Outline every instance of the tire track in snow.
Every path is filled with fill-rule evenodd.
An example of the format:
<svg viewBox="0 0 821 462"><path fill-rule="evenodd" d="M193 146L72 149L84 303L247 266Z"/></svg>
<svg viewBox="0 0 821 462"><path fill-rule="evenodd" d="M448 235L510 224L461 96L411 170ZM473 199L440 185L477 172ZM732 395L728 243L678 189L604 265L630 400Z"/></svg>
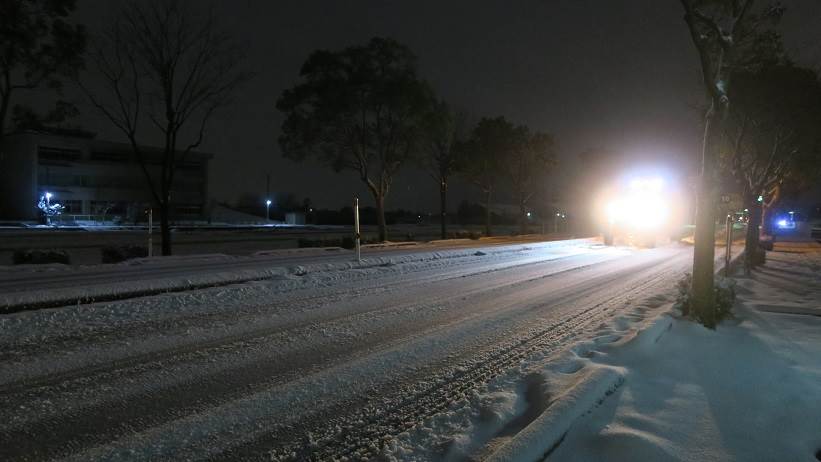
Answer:
<svg viewBox="0 0 821 462"><path fill-rule="evenodd" d="M117 370L126 369L145 363L161 361L202 350L214 350L234 344L309 325L335 321L355 315L383 310L384 306L356 309L343 313L322 313L320 308L374 295L401 292L434 283L445 283L452 280L549 264L560 264L559 268L542 275L549 276L580 269L614 258L607 256L583 263L572 261L574 257L582 257L582 254L569 254L546 260L531 261L509 265L506 261L483 264L476 268L463 269L446 266L433 274L408 280L408 276L423 270L367 280L368 285L345 289L337 287L344 282L357 282L357 276L348 281L336 281L331 287L309 288L298 287L293 290L275 294L282 300L261 304L246 304L228 309L222 306L215 311L158 319L148 319L117 326L77 332L59 333L57 338L39 339L37 343L21 345L5 344L0 355L0 363L12 360L21 361L59 349L70 350L78 345L93 344L96 348L102 343L117 343L137 336L144 337L146 332L162 331L164 335L203 325L216 325L247 316L265 317L269 312L281 308L298 312L312 306L315 311L302 318L287 320L275 326L246 330L230 335L222 335L210 340L193 339L186 345L160 349L142 354L131 354L126 357L30 379L18 380L0 384L0 397L33 388L47 387L74 379L100 374L109 374ZM293 296L304 291L310 291L311 295Z"/></svg>
<svg viewBox="0 0 821 462"><path fill-rule="evenodd" d="M541 258L527 263L514 263L522 258L522 254L534 250L526 246L515 246L495 250L485 258L478 258L473 254L457 253L453 255L445 253L421 264L416 261L401 263L402 268L411 268L398 274L372 275L356 267L328 272L341 275L339 279L317 285L299 285L294 282L305 279L296 276L269 278L277 280L270 286L278 289L269 295L283 300L278 304L260 300L260 293L243 294L235 289L246 283L234 282L217 291L218 297L221 292L231 291L233 312L209 299L212 311L178 312L166 310L151 312L149 317L135 319L127 318L127 325L119 318L108 319L106 323L95 319L94 327L83 325L81 330L61 329L44 337L39 335L28 344L21 345L11 340L0 338L0 363L30 354L53 351L54 344L59 341L61 349L71 349L71 343L80 344L102 340L109 341L136 331L142 333L158 327L172 327L180 331L191 325L235 319L240 314L263 310L268 314L278 306L299 307L309 302L339 295L350 295L352 290L365 291L371 290L381 291L395 289L401 286L411 287L432 280L481 274L481 270L473 267L477 262L488 271L497 271L519 266L525 266L578 256L580 252L556 255L550 259ZM215 291L206 289L186 294L170 296L197 303L196 297L207 298ZM139 308L140 302L146 300L144 305L165 295L155 295L115 303L124 306L135 304ZM433 273L422 278L408 280L408 276L418 273ZM104 303L90 306L91 311L110 304ZM312 293L309 297L299 296L300 292L306 290ZM0 327L9 319L0 316ZM366 284L360 287L347 285L339 288L343 284ZM71 305L59 311L72 310ZM6 330L12 331L14 326L10 325ZM486 263L491 258L494 263Z"/></svg>
<svg viewBox="0 0 821 462"><path fill-rule="evenodd" d="M245 460L266 457L270 451L272 458L290 458L294 453L299 460L329 460L346 457L355 460L379 457L382 444L448 407L471 390L505 371L533 353L553 352L564 345L584 327L595 324L622 307L626 300L638 299L649 288L669 285L675 276L684 272L680 258L660 264L656 261L647 264L630 276L631 283L628 289L614 295L609 285L626 277L621 273L594 280L591 284L600 287L591 294L570 293L546 303L551 306L584 301L584 309L570 313L561 320L534 331L530 335L510 341L501 349L493 349L479 354L475 351L463 351L452 372L442 379L442 371L426 370L413 378L417 381L429 381L433 384L421 391L399 384L375 392L359 402L345 402L333 410L323 409L321 413L295 426L291 426L282 434L266 434L216 456L214 460ZM307 445L303 436L311 432L311 442ZM406 397L389 399L385 403L385 397ZM362 409L352 414L350 409Z"/></svg>
<svg viewBox="0 0 821 462"><path fill-rule="evenodd" d="M150 427L191 412L199 412L208 407L252 392L254 388L271 386L270 376L277 376L282 383L297 376L365 351L372 352L403 341L404 337L394 337L395 332L386 332L380 337L374 337L350 350L338 351L338 355L315 361L304 361L305 367L293 367L293 361L282 367L262 367L258 364L245 368L246 372L241 374L231 370L193 383L189 382L163 389L119 403L104 402L98 406L70 411L56 419L49 419L15 430L3 432L1 440L19 442L15 446L19 451L5 453L10 458L27 455L45 457L74 452L96 442L114 438L137 428ZM483 293L577 270L595 263L581 265L570 261L568 266L553 272L541 273L534 277L516 278L491 284L480 282L472 293L449 294L439 299L417 300L409 305L428 305L467 296L480 297ZM185 349L168 352L170 358L182 352L181 363L191 359L184 356L190 352L201 356L209 352L242 347L255 338L262 340L272 332L264 330L255 336L244 333L236 338L219 340L210 345L193 345ZM64 382L68 377L52 376L37 384L31 382L18 384L12 389L6 389L0 396L8 403L16 401L14 392L39 387L34 393L43 393L42 388ZM73 371L69 378L79 379L79 386L98 381L105 382L108 375L124 366L121 362L99 370ZM521 270L525 266L534 266L546 262L531 262L494 269L483 265L477 273L486 276L490 273ZM369 311L347 314L336 319L322 320L328 322L388 309L400 310L408 307L379 306ZM156 362L155 366L165 369L167 358L160 356L135 359L139 366L146 362ZM439 284L447 285L449 279L470 277L475 269L446 278L437 277ZM64 433L54 432L55 428L70 429L81 436L66 442ZM32 434L42 435L30 445L19 444ZM424 327L441 327L442 319L433 318ZM191 391L207 384L207 398ZM431 285L429 277L418 285ZM547 264L555 264L557 260L552 260Z"/></svg>

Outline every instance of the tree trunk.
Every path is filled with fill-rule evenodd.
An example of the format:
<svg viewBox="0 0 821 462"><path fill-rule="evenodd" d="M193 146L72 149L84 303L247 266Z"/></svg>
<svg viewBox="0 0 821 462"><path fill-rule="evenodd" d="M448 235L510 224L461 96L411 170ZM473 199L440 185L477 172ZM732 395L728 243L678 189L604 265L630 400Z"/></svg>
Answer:
<svg viewBox="0 0 821 462"><path fill-rule="evenodd" d="M485 227L485 236L492 236L491 223L491 201L492 191L488 190L486 193L485 210L486 208Z"/></svg>
<svg viewBox="0 0 821 462"><path fill-rule="evenodd" d="M11 97L10 93L11 89L5 88L6 94L2 95L2 101L0 101L0 160L2 160L4 155L3 148L3 143L5 132L6 120L8 113L10 102Z"/></svg>
<svg viewBox="0 0 821 462"><path fill-rule="evenodd" d="M169 214L170 210L170 202L167 200L160 204L161 245L162 256L168 256L172 255L170 224Z"/></svg>
<svg viewBox="0 0 821 462"><path fill-rule="evenodd" d="M717 168L718 150L720 146L723 116L725 111L723 105L715 97L705 119L705 129L703 145L702 169L697 192L696 225L694 240L694 253L692 283L692 307L706 327L714 329L716 322L714 299L715 217L716 197L716 183L715 176Z"/></svg>
<svg viewBox="0 0 821 462"><path fill-rule="evenodd" d="M378 229L379 241L383 242L387 241L387 229L385 217L384 204L384 194L376 194L375 197L376 210L378 225Z"/></svg>
<svg viewBox="0 0 821 462"><path fill-rule="evenodd" d="M447 196L447 180L444 178L442 178L440 184L440 215L441 235L441 239L447 239Z"/></svg>
<svg viewBox="0 0 821 462"><path fill-rule="evenodd" d="M0 101L0 142L5 134L5 127L6 119L8 112L10 101L10 96L5 94L2 98L2 101Z"/></svg>
<svg viewBox="0 0 821 462"><path fill-rule="evenodd" d="M773 224L774 220L773 213L775 209L775 206L780 198L780 194L781 190L780 185L776 185L773 189L771 195L768 200L761 204L762 210L762 229L764 234L771 236L773 235Z"/></svg>
<svg viewBox="0 0 821 462"><path fill-rule="evenodd" d="M760 265L760 253L764 251L760 247L760 233L759 228L762 218L761 204L757 202L757 197L750 196L745 199L745 206L749 211L747 229L745 239L745 253L744 264L745 274L749 275L753 267Z"/></svg>

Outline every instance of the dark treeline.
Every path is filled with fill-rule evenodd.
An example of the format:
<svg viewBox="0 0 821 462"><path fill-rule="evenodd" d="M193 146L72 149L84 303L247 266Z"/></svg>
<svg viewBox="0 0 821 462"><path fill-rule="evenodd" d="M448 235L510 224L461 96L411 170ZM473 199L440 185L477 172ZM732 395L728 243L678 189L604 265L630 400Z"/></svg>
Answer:
<svg viewBox="0 0 821 462"><path fill-rule="evenodd" d="M272 202L269 212L270 220L285 221L287 213L299 213L304 215L306 224L315 225L328 225L351 226L354 216L353 207L345 206L338 209L314 208L310 199L306 198L301 200L293 193L277 193L270 195ZM447 225L467 226L472 225L484 225L487 214L484 205L463 199L456 207L456 214L446 216ZM441 223L441 215L422 211L399 209L385 210L385 221L387 225L406 224L430 225ZM236 203L222 205L238 211L263 218L267 215L264 203L266 195L255 193L244 193ZM503 213L491 211L493 224L508 226L520 224L518 213L514 211ZM377 208L370 206L360 207L360 220L363 225L378 226ZM533 211L529 222L538 227L543 219L548 219L550 224L549 230L553 228L551 216L555 209L543 209L547 212Z"/></svg>
<svg viewBox="0 0 821 462"><path fill-rule="evenodd" d="M439 217L441 238L447 237L447 194L450 180L461 175L480 189L484 197L485 235L492 234L493 200L500 191L506 190L515 195L519 209L516 219L522 233L527 231L527 203L547 181L547 173L555 158L553 136L512 123L503 117L483 118L474 125L468 124L466 116L436 96L434 90L417 72L417 57L406 46L390 38L375 37L366 44L335 51L317 50L308 57L301 69L299 83L284 92L276 104L286 117L279 140L284 156L299 162L311 159L336 171L353 170L372 195L380 240L387 240L386 201L398 172L410 165L420 166L428 172L440 194Z"/></svg>

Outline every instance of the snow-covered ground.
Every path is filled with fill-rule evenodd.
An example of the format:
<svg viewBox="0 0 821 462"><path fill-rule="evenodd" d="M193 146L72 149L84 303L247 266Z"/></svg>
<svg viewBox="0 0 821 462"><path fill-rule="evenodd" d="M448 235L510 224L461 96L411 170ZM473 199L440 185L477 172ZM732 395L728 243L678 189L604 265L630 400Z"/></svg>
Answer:
<svg viewBox="0 0 821 462"><path fill-rule="evenodd" d="M316 258L263 280L120 300L0 315L0 460L146 460L169 459L340 459L453 460L487 457L540 417L546 408L594 370L581 368L600 346L627 337L672 300L670 288L690 265L691 249L680 245L649 250L610 248L579 241L441 250L409 250L360 265Z"/></svg>
<svg viewBox="0 0 821 462"><path fill-rule="evenodd" d="M479 241L465 240L436 241L424 244L403 242L363 246L363 262L356 262L353 251L336 248L284 249L258 252L250 256L212 254L136 259L117 264L72 266L58 264L36 265L0 266L0 313L46 307L114 300L125 298L269 279L280 279L288 275L353 268L361 269L398 263L421 262L473 256L479 250L495 255L519 251L521 244L526 243L536 248L565 248L596 243L595 238L546 242L533 241L537 236L518 237L484 238Z"/></svg>
<svg viewBox="0 0 821 462"><path fill-rule="evenodd" d="M651 328L631 340L597 348L578 373L594 371L618 377L609 389L610 395L591 393L604 401L599 404L577 401L579 418L575 420L559 445L549 454L548 461L807 461L819 460L821 448L821 246L814 243L778 244L775 252L769 252L767 264L749 277L736 274L738 299L734 318L724 322L713 331L677 317L674 312L656 319Z"/></svg>

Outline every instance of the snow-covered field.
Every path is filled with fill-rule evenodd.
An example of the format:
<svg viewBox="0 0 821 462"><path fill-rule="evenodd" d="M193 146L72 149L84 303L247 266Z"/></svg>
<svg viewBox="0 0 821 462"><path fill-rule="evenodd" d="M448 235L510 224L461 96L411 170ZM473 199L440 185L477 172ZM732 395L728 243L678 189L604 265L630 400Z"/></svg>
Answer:
<svg viewBox="0 0 821 462"><path fill-rule="evenodd" d="M314 259L257 281L119 300L21 312L0 317L0 460L316 459L456 460L489 456L534 421L551 402L585 378L593 369L583 367L601 346L625 338L672 301L671 286L691 264L691 248L674 246L650 250L610 248L579 241L400 253L365 261L364 265Z"/></svg>
<svg viewBox="0 0 821 462"><path fill-rule="evenodd" d="M636 341L612 348L602 348L586 362L585 369L609 371L622 377L623 383L597 407L574 422L561 444L547 457L548 461L758 461L814 461L821 457L821 245L807 243L799 245L778 245L775 252L769 252L767 264L748 278L738 274L736 316L712 331L674 316L662 316L646 335L655 341Z"/></svg>

